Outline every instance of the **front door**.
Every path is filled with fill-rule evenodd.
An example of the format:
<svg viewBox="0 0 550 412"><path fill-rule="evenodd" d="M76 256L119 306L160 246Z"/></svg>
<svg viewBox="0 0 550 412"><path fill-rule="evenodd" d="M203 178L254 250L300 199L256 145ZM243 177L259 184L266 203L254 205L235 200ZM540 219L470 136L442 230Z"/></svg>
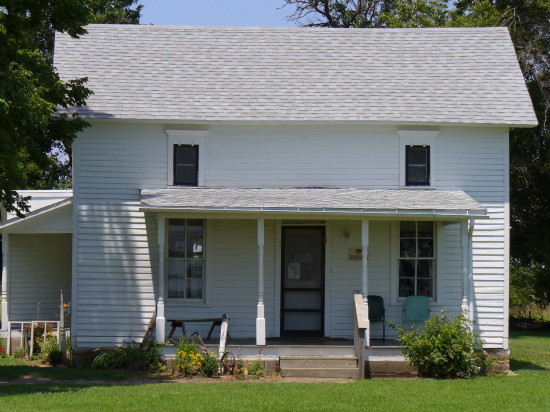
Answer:
<svg viewBox="0 0 550 412"><path fill-rule="evenodd" d="M311 336L315 337L324 336L324 289L325 227L282 227L282 271L281 294L281 336L300 336L304 337Z"/></svg>

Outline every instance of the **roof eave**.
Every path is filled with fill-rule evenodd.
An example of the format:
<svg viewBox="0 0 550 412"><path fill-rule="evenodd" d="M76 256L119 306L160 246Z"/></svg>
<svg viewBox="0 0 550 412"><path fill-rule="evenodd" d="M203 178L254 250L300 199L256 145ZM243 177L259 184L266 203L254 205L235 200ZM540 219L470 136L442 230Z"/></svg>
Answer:
<svg viewBox="0 0 550 412"><path fill-rule="evenodd" d="M349 216L372 217L406 217L423 218L484 219L489 217L486 209L466 210L428 209L347 209L325 208L294 208L290 207L286 208L274 207L240 207L218 206L206 206L202 207L194 206L167 206L163 207L155 206L141 206L139 210L145 212L167 213L188 212L197 212L223 214L231 213L244 214L289 214L327 216Z"/></svg>
<svg viewBox="0 0 550 412"><path fill-rule="evenodd" d="M72 197L70 197L36 210L23 218L14 218L0 223L0 232L9 227L11 227L23 222L27 222L37 217L50 212L72 204Z"/></svg>

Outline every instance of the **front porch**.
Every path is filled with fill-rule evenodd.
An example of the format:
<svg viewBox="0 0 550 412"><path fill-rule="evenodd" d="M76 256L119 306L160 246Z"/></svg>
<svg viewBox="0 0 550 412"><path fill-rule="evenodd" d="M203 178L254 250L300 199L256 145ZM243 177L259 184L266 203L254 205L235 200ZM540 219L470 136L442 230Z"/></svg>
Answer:
<svg viewBox="0 0 550 412"><path fill-rule="evenodd" d="M286 348L294 345L276 345L289 337L307 338L351 339L354 334L354 304L352 291L362 291L365 323L365 347L371 348L371 340L382 336L382 323L369 323L368 294L380 296L384 302L386 320L401 324L404 301L407 295L424 295L430 298L432 310L449 309L453 314L465 310L473 314L473 289L471 285L471 236L475 218L484 217L484 209L463 192L386 190L288 189L225 189L180 188L163 190L142 190L142 210L148 215L150 239L158 240L156 340L165 341L167 319L209 318L224 313L231 319L229 329L234 342L243 338L241 349L248 346L252 352L275 345ZM320 198L332 198L334 204L320 208ZM206 337L206 325L195 330ZM395 330L387 329L389 339L395 338ZM240 205L241 196L247 197L245 206ZM285 195L286 207L274 206L282 202ZM320 347L336 347L325 343ZM245 345L252 338L254 345Z"/></svg>

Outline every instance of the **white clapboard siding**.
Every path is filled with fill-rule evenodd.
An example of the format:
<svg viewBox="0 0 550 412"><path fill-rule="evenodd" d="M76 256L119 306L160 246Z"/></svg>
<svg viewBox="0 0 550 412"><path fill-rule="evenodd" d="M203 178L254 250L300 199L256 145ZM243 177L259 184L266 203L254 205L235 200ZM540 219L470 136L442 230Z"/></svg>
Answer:
<svg viewBox="0 0 550 412"><path fill-rule="evenodd" d="M459 188L463 190L487 208L490 220L476 220L473 236L473 268L475 288L474 317L485 341L486 347L502 347L507 333L504 320L505 314L504 290L509 286L505 284L505 271L508 264L505 260L506 237L505 218L505 176L506 172L505 134L503 130L479 129L474 130L454 128L439 137L437 144L437 157L438 185L442 187ZM460 250L460 243L456 246Z"/></svg>
<svg viewBox="0 0 550 412"><path fill-rule="evenodd" d="M142 337L154 308L158 276L157 223L154 214L139 212L140 188L166 188L168 180L168 138L164 129L186 129L185 125L96 121L75 142L75 177L77 301L77 346L82 347L107 346ZM210 125L194 129L208 130L200 149L204 154L204 185L210 187L316 187L399 188L400 139L395 127L350 125ZM437 188L463 190L489 209L490 219L476 221L473 256L476 318L489 347L502 347L505 335L503 302L506 236L505 225L505 130L500 128L443 127L436 140L434 169ZM257 266L256 221L225 219L208 220L207 257L207 301L205 305L190 305L167 299L165 317L211 317L227 313L230 318L230 334L236 337L254 336L257 296ZM360 246L359 222L332 221L329 241L331 265L327 269L327 301L330 312L328 336L351 336L352 291L361 288L360 262L347 260L348 248ZM439 238L436 311L444 307L456 314L460 308L462 289L462 257L459 224L443 224ZM396 239L392 235L390 222L371 222L369 273L369 291L385 297L388 319L401 321L403 301L393 299L392 264L391 248ZM265 295L267 336L277 336L279 263L275 221L266 220ZM207 325L195 324L201 334L207 332ZM380 325L374 324L372 334L380 334ZM346 239L343 229L348 226L350 230Z"/></svg>
<svg viewBox="0 0 550 412"><path fill-rule="evenodd" d="M70 300L71 292L71 234L9 234L9 271L10 275L9 292L9 321L54 320L59 320L60 290L63 289L64 297L66 301Z"/></svg>

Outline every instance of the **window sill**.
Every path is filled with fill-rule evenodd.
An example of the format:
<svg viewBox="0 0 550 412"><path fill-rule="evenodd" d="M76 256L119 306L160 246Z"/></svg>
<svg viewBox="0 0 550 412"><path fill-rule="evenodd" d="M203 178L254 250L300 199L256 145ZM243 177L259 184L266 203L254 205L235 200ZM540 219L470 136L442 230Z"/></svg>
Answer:
<svg viewBox="0 0 550 412"><path fill-rule="evenodd" d="M411 190L437 190L437 187L431 186L431 185L429 186L400 186L400 189Z"/></svg>
<svg viewBox="0 0 550 412"><path fill-rule="evenodd" d="M172 298L167 298L166 301L166 305L171 306L175 306L182 307L180 306L189 307L193 307L212 308L213 306L206 302L198 302L188 301L184 299Z"/></svg>

